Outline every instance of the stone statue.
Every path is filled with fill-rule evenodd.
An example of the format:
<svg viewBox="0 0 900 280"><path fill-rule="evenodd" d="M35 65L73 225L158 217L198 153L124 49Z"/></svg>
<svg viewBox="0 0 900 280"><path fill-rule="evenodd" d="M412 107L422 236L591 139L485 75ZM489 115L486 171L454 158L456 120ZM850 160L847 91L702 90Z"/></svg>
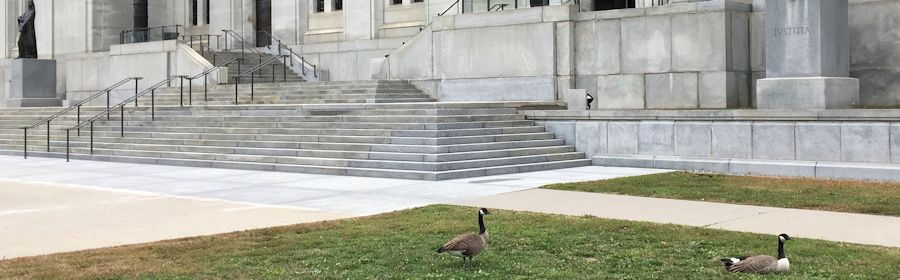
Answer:
<svg viewBox="0 0 900 280"><path fill-rule="evenodd" d="M37 58L38 56L36 41L35 26L35 17L36 15L34 3L33 1L29 1L28 10L21 16L17 19L20 35L18 40L19 58Z"/></svg>

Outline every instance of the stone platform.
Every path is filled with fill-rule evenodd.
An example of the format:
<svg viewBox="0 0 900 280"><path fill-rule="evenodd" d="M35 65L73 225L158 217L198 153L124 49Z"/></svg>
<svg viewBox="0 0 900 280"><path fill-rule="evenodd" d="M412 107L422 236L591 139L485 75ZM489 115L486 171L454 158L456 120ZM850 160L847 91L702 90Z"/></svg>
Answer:
<svg viewBox="0 0 900 280"><path fill-rule="evenodd" d="M900 181L900 110L611 110L587 111L524 111L529 119L537 121L593 159L595 165L662 168L742 174L883 180Z"/></svg>

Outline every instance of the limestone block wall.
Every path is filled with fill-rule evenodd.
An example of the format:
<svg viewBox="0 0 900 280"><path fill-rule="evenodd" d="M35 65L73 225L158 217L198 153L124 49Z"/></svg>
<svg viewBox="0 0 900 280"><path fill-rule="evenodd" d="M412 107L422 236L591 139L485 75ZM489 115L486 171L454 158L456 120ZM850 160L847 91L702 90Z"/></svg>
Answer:
<svg viewBox="0 0 900 280"><path fill-rule="evenodd" d="M67 98L70 102L80 100L99 90L128 77L143 77L138 86L139 91L145 89L159 82L172 75L196 75L214 66L192 49L182 44L178 44L174 41L158 41L145 43L121 45L113 45L109 52L85 54L69 57L63 60L65 64L65 77ZM118 102L125 99L134 94L134 84L130 83L113 92L112 102ZM218 73L211 73L208 80L212 84L217 83ZM105 104L105 99L95 101L96 106ZM203 81L198 79L194 85L202 85ZM177 81L169 86L178 86Z"/></svg>
<svg viewBox="0 0 900 280"><path fill-rule="evenodd" d="M393 39L380 39L336 42L295 45L291 46L298 54L311 63L318 66L320 70L328 71L330 81L339 81L372 80L372 74L371 59L382 59L391 51L402 45L404 38L395 38Z"/></svg>
<svg viewBox="0 0 900 280"><path fill-rule="evenodd" d="M900 180L900 140L900 116L897 112L849 111L752 112L748 111L722 112L689 112L681 111L636 113L607 111L600 115L591 116L587 114L569 115L570 120L555 120L554 113L528 112L530 118L549 119L542 122L547 128L593 158L597 165L654 167L722 172L815 177L821 174L823 166L858 168L871 171L880 168L897 169L891 174L886 173L871 178ZM825 177L852 178L852 174L832 174ZM648 117L655 113L658 117Z"/></svg>
<svg viewBox="0 0 900 280"><path fill-rule="evenodd" d="M575 87L585 89L597 99L595 109L666 109L733 108L750 107L750 72L749 33L751 4L728 1L714 1L641 9L634 9L579 13L575 23Z"/></svg>
<svg viewBox="0 0 900 280"><path fill-rule="evenodd" d="M574 6L553 6L491 13L481 13L436 17L432 24L408 43L392 53L386 61L387 77L394 79L413 80L426 91L443 101L494 100L556 100L559 88L567 89L573 86L572 70L573 60L572 34L575 28L571 21L576 11Z"/></svg>

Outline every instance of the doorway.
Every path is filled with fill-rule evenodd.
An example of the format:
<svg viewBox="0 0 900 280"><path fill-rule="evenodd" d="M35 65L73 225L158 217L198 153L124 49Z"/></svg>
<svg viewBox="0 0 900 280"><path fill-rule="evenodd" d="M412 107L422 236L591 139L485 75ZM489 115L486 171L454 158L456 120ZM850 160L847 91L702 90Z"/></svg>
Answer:
<svg viewBox="0 0 900 280"><path fill-rule="evenodd" d="M272 30L271 11L271 0L256 0L255 14L256 14L255 20L256 34L256 47L263 47L271 44L272 38L267 34L271 34Z"/></svg>

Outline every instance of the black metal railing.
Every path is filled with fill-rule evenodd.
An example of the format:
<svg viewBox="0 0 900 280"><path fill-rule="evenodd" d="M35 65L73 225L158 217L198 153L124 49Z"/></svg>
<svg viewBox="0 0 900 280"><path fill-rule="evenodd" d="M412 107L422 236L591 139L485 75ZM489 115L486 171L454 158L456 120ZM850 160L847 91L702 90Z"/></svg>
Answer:
<svg viewBox="0 0 900 280"><path fill-rule="evenodd" d="M273 55L283 56L286 55L289 57L288 61L289 63L284 66L289 66L293 70L295 65L300 66L299 73L306 80L318 80L320 79L317 66L306 61L304 57L297 54L285 43L273 35L265 31L258 31L257 33L264 36L259 36L256 38L270 38L271 42L266 48L272 50ZM312 72L312 78L307 74L308 72Z"/></svg>
<svg viewBox="0 0 900 280"><path fill-rule="evenodd" d="M250 92L251 102L254 101L255 89L254 91L255 83L255 73L270 65L272 66L272 73L271 77L273 83L277 81L275 68L279 62L280 57L286 65L288 57L286 54L282 56L274 56L247 71L231 78L235 79L235 86L234 103L239 106L239 88L241 80L249 76L251 85L250 86ZM287 80L286 66L283 69L283 81Z"/></svg>
<svg viewBox="0 0 900 280"><path fill-rule="evenodd" d="M197 35L190 34L186 34L180 36L182 42L193 48L199 44L198 50L202 57L208 53L213 54L212 42L215 41L216 49L220 48L220 39L222 35L210 34L203 34Z"/></svg>
<svg viewBox="0 0 900 280"><path fill-rule="evenodd" d="M138 95L138 82L144 78L138 77L129 77L118 82L102 90L98 91L86 98L60 111L29 126L20 127L23 131L23 140L24 146L23 155L26 160L28 156L28 130L36 128L43 125L46 125L47 131L47 152L50 152L50 132L51 124L55 119L64 115L76 109L76 122L80 122L81 116L81 108L86 104L105 94L106 98L106 106L108 110L110 107L110 95L112 91L134 80L135 84L135 94ZM78 130L78 134L80 135L80 130Z"/></svg>
<svg viewBox="0 0 900 280"><path fill-rule="evenodd" d="M134 102L136 108L138 107L139 99L144 96L149 94L151 101L150 109L151 115L151 120L155 122L155 94L158 89L169 84L176 79L183 79L188 76L180 75L173 75L142 91L110 108L84 121L79 121L75 126L62 129L66 131L66 160L69 161L70 157L70 135L72 130L80 130L86 126L89 126L90 134L90 154L93 155L94 151L94 123L102 118L105 114L109 121L109 115L117 109L120 113L120 137L124 137L125 133L125 108L130 102ZM48 142L48 153L49 151L49 140ZM183 93L183 83L181 91ZM183 94L181 98L183 99Z"/></svg>
<svg viewBox="0 0 900 280"><path fill-rule="evenodd" d="M126 44L148 42L168 40L177 40L184 31L185 27L181 25L167 25L169 26L150 27L131 30L125 30L120 33L120 44Z"/></svg>
<svg viewBox="0 0 900 280"><path fill-rule="evenodd" d="M230 65L236 62L238 63L238 71L240 74L240 62L244 59L240 58L232 58L200 73L191 77L186 77L189 83L188 87L189 91L189 104L192 105L193 87L193 81L202 77L204 80L204 101L208 101L208 75L214 71Z"/></svg>
<svg viewBox="0 0 900 280"><path fill-rule="evenodd" d="M256 55L259 59L259 64L262 64L264 54L254 47L256 46L252 44L245 40L242 36L236 32L232 30L221 30L224 34L224 51L229 51L229 39L233 39L236 41L232 43L232 47L236 47L240 43L241 57L246 60L246 54L248 51L252 54Z"/></svg>

